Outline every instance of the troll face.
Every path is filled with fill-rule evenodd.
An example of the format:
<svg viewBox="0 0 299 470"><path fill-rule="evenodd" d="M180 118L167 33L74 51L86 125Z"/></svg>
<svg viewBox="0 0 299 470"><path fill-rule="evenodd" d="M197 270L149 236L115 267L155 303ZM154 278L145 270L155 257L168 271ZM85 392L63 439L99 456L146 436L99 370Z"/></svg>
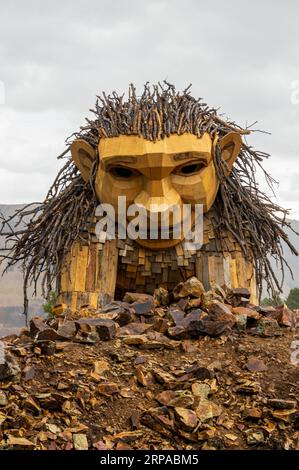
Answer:
<svg viewBox="0 0 299 470"><path fill-rule="evenodd" d="M135 135L125 135L100 139L98 146L98 152L86 141L82 139L76 140L71 147L72 157L84 180L88 181L93 163L99 154L99 163L95 179L95 189L98 200L103 203L108 203L112 205L117 213L119 196L126 196L127 207L133 204L144 206L149 220L153 212L158 212L160 227L163 231L163 213L168 210L170 214L170 235L175 224L181 223L183 204L191 204L192 212L195 204L202 204L204 213L209 211L214 202L219 186L219 180L217 176L214 161L216 146L219 146L226 174L230 172L240 150L241 144L240 135L234 132L230 132L221 139L216 135L213 140L208 133L204 133L200 138L190 133L185 133L180 135L174 134L154 142ZM170 239L137 239L138 244L151 249L163 249L173 247L182 240L170 236ZM175 215L170 209L175 205L179 206L181 211Z"/></svg>

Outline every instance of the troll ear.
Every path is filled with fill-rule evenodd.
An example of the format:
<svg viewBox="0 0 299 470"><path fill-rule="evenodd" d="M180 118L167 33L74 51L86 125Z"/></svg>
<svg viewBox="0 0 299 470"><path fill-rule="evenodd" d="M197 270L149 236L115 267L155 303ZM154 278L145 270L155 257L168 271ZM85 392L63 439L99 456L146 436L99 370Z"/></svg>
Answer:
<svg viewBox="0 0 299 470"><path fill-rule="evenodd" d="M96 151L88 142L83 139L78 139L73 142L70 147L71 151L72 158L76 166L79 170L84 181L88 181L90 174L92 166L96 158Z"/></svg>
<svg viewBox="0 0 299 470"><path fill-rule="evenodd" d="M240 151L242 144L242 140L239 134L235 132L231 132L226 135L219 141L219 145L221 150L221 155L222 159L225 163L225 174L228 175L231 171L234 163Z"/></svg>

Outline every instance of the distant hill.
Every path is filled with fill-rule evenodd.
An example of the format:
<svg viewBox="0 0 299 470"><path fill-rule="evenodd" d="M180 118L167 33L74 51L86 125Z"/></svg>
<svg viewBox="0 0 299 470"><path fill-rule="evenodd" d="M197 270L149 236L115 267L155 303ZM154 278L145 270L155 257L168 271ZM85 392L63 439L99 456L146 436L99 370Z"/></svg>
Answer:
<svg viewBox="0 0 299 470"><path fill-rule="evenodd" d="M5 261L0 267L0 337L7 334L11 334L19 330L20 328L25 326L25 318L23 314L23 275L21 269L15 266L8 269L8 270L3 276L2 273L3 269L6 265ZM44 302L40 294L36 297L31 297L31 292L29 289L29 316L37 314L43 313L42 305ZM16 210L20 209L24 205L0 205L0 211L6 218L13 214ZM4 249L4 238L0 236L0 247Z"/></svg>
<svg viewBox="0 0 299 470"><path fill-rule="evenodd" d="M21 270L15 267L9 269L5 275L0 277L0 337L13 332L25 325L24 315L22 315L23 309L23 292L22 288L23 282L23 278ZM287 296L290 289L294 287L299 287L299 257L291 255L288 249L285 249L285 257L293 272L294 280L291 276L287 269L285 273L284 290L284 295ZM36 297L31 298L29 311L31 316L35 314L43 314L42 304L45 303L40 294ZM23 206L21 205L0 205L0 212L7 217ZM290 240L299 252L299 238L292 231L288 230L287 232ZM299 221L293 219L291 222L294 229L299 233ZM0 246L3 247L4 245L3 237L0 237ZM273 265L274 269L277 270L276 266Z"/></svg>

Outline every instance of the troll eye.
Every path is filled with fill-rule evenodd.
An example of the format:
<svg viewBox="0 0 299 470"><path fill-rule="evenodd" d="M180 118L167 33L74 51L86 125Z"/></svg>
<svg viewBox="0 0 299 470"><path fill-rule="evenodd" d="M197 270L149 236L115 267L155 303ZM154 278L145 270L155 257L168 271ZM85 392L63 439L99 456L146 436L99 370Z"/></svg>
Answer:
<svg viewBox="0 0 299 470"><path fill-rule="evenodd" d="M180 167L180 168L177 169L175 173L179 175L186 176L192 175L199 172L201 170L205 167L204 163L200 162L196 162L198 163L190 163Z"/></svg>
<svg viewBox="0 0 299 470"><path fill-rule="evenodd" d="M128 179L133 177L139 175L139 172L136 170L131 169L127 167L119 166L114 166L109 168L109 173L113 175L114 177L124 179Z"/></svg>

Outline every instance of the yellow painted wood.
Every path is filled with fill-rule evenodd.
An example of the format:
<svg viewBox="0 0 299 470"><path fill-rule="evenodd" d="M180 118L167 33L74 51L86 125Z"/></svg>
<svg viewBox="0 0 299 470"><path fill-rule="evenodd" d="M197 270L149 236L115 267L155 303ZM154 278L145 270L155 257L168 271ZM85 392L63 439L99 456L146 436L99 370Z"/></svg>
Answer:
<svg viewBox="0 0 299 470"><path fill-rule="evenodd" d="M78 246L77 253L77 259L75 272L74 287L74 291L85 291L86 272L88 259L88 246Z"/></svg>
<svg viewBox="0 0 299 470"><path fill-rule="evenodd" d="M77 257L79 249L79 243L75 243L72 248L71 251L70 256L69 277L68 287L68 291L73 292L77 289L75 289L76 281L76 269L77 265L78 257Z"/></svg>
<svg viewBox="0 0 299 470"><path fill-rule="evenodd" d="M89 302L91 307L96 308L98 307L97 303L98 295L96 292L91 292L89 295Z"/></svg>
<svg viewBox="0 0 299 470"><path fill-rule="evenodd" d="M71 312L75 312L77 309L77 299L78 293L76 292L72 292L71 297L71 301L70 308Z"/></svg>
<svg viewBox="0 0 299 470"><path fill-rule="evenodd" d="M239 287L238 282L237 269L236 265L236 261L235 259L231 259L230 262L230 266L231 282L231 286L232 288L236 288Z"/></svg>
<svg viewBox="0 0 299 470"><path fill-rule="evenodd" d="M213 256L209 256L208 260L209 278L209 282L211 283L215 283L216 281L216 274L215 257Z"/></svg>
<svg viewBox="0 0 299 470"><path fill-rule="evenodd" d="M97 289L99 296L104 296L106 295L112 298L114 297L117 275L118 257L117 240L105 241L107 242L103 245L103 249L99 258L98 274Z"/></svg>
<svg viewBox="0 0 299 470"><path fill-rule="evenodd" d="M191 152L205 152L211 155L212 151L212 145L213 141L208 133L204 133L202 137L200 138L190 133L180 134L173 134L155 142L155 143L135 135L122 135L117 137L105 138L100 139L98 149L102 159L117 156L131 156L162 153L163 154L175 154L188 151Z"/></svg>

